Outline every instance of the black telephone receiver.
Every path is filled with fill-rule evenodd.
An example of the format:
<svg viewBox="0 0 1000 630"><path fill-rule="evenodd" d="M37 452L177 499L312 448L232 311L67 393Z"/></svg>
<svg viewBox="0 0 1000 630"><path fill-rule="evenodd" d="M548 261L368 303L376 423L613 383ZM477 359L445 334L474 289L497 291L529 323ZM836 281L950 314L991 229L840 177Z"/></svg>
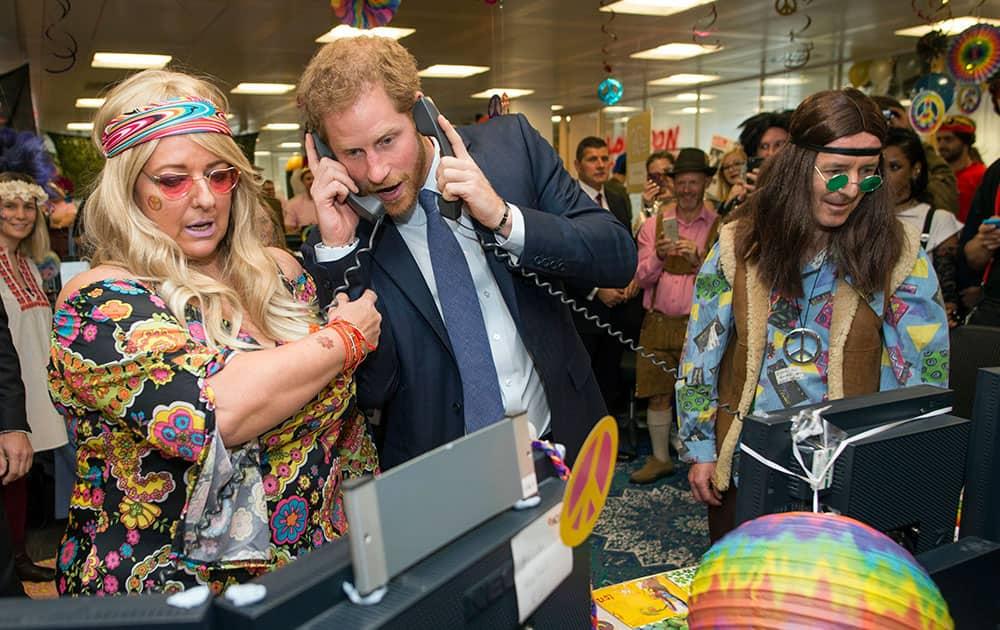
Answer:
<svg viewBox="0 0 1000 630"><path fill-rule="evenodd" d="M385 214L385 209L379 200L375 196L359 195L348 192L347 204L358 216L367 221L374 223ZM325 144L316 131L309 132L312 137L317 156L321 159L325 157L335 160L337 159L330 148Z"/></svg>
<svg viewBox="0 0 1000 630"><path fill-rule="evenodd" d="M437 140L442 156L454 156L454 152L450 141L445 134L438 123L439 112L432 100L425 95L416 100L412 110L414 121L418 132L426 136L433 137ZM456 220L461 216L462 199L446 200L442 197L438 203L440 212L444 217Z"/></svg>

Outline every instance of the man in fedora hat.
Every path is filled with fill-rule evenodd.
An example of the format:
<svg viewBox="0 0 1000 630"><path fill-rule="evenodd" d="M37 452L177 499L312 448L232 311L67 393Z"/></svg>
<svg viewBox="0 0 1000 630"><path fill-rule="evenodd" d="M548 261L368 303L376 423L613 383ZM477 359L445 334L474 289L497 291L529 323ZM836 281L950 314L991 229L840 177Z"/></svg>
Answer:
<svg viewBox="0 0 1000 630"><path fill-rule="evenodd" d="M697 148L685 148L680 151L669 174L674 180L675 200L660 207L658 212L644 222L638 234L639 256L636 280L640 288L644 289L643 305L646 311L639 342L671 368L678 367L693 296L696 275L718 232L718 215L704 199L706 188L716 169L709 166L707 155ZM640 355L637 359L637 397L649 398L647 421L653 450L644 467L630 476L633 483L649 483L674 472L669 450L671 443L679 452L681 446L673 416L672 404L675 378Z"/></svg>

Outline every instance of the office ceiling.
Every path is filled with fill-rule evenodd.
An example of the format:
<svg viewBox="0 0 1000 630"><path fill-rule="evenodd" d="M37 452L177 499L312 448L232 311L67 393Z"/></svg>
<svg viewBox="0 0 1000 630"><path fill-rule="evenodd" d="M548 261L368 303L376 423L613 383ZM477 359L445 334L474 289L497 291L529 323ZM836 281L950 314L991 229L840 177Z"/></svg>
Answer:
<svg viewBox="0 0 1000 630"><path fill-rule="evenodd" d="M595 110L601 106L595 91L605 76L605 59L625 87L626 99L657 96L691 89L647 86L647 81L682 71L721 74L720 84L784 72L791 30L800 32L798 41L813 44L807 70L855 59L885 58L913 52L916 39L893 35L895 29L921 24L913 9L938 6L940 0L723 0L714 3L718 16L705 42L720 41L723 50L680 62L631 59L628 54L669 42L691 42L693 27L709 25L711 4L666 17L599 13L600 0L502 0L494 5L481 0L403 0L391 25L417 29L402 42L416 57L421 68L440 63L491 66L490 72L463 79L424 79L424 88L451 119L465 123L486 111L486 101L471 99L470 94L494 86L532 89L531 103L564 106L563 114ZM76 98L95 96L129 71L89 67L95 51L159 53L173 55L172 66L207 73L228 89L243 81L294 83L318 45L313 41L336 24L328 0L0 0L0 73L29 60L39 124L43 130L65 131L67 122L88 120L93 111L74 107ZM293 96L230 96L237 131L257 131L264 123L297 121ZM1000 0L950 2L954 16L973 12L985 17L1000 17ZM298 139L296 132L262 131L257 147L270 150L283 141ZM66 57L71 36L77 43L75 63L64 72L74 59ZM777 15L776 7L798 6L794 15ZM713 102L716 111L727 106L725 97Z"/></svg>

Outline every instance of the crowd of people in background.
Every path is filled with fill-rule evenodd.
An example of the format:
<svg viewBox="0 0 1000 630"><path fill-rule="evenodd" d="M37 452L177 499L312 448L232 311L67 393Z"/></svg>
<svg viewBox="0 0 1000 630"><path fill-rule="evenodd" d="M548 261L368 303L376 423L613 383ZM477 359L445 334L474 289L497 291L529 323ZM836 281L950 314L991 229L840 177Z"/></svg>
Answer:
<svg viewBox="0 0 1000 630"><path fill-rule="evenodd" d="M342 480L392 467L497 420L528 412L536 433L567 445L571 462L591 426L607 409L621 419L628 404L643 403L652 452L630 480L643 485L674 474L677 457L687 463L693 497L707 507L713 541L734 527L734 462L741 415L921 383L946 384L948 353L949 329L967 322L1000 327L1000 220L1000 160L987 168L976 150L976 124L966 116L949 116L930 144L911 130L899 101L850 89L820 91L793 110L755 114L739 125L739 139L713 159L697 146L647 155L642 189L626 188L624 155L614 162L604 139L585 137L573 155L574 182L553 148L518 115L460 129L439 121L457 154L443 158L434 142L416 133L409 110L422 95L415 61L397 41L364 38L327 44L313 59L298 89L302 116L344 161L322 158L307 136L305 164L290 175L292 197L280 200L273 181L260 178L227 132L224 95L206 82L181 73L147 70L115 86L97 114L93 141L108 160L81 209L32 134L20 138L41 161L0 165L0 287L5 315L0 340L4 357L4 407L23 411L0 416L0 480L0 593L17 594L16 580L52 581L64 595L171 591L206 583L217 591L267 571L347 532L340 491ZM34 456L55 480L54 518L68 519L54 570L36 565L23 548L28 509L27 475ZM333 294L358 248L374 231L345 205L350 192L378 195L389 217L347 294ZM180 102L198 112L196 118L148 137L129 136L129 127ZM583 311L571 311L517 271L520 267L560 283ZM59 285L51 265L85 257L91 268ZM605 331L604 323L638 341L654 357L636 356ZM453 219L440 208L459 199L467 214ZM377 147L379 160L352 159ZM381 410L377 427L363 412Z"/></svg>

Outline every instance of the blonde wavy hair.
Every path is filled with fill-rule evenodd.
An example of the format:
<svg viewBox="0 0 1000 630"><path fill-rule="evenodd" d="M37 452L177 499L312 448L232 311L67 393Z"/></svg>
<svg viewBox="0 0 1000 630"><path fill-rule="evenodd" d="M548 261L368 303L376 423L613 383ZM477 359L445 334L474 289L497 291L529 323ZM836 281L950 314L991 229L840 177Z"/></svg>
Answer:
<svg viewBox="0 0 1000 630"><path fill-rule="evenodd" d="M232 194L228 229L218 247L221 282L192 267L178 244L144 215L134 199L134 189L139 175L158 145L158 139L139 144L107 160L87 204L87 239L92 250L91 265L109 264L122 267L143 281L153 283L173 314L186 325L185 308L190 304L201 310L207 342L212 347L226 346L239 349L254 349L259 347L236 338L246 315L270 338L285 341L304 337L315 314L310 307L293 299L280 280L278 264L262 245L256 233L254 218L260 192L253 168L231 137L218 133L192 133L186 137L239 169L242 175ZM148 70L133 75L112 89L95 117L93 139L100 151L102 130L114 117L151 103L174 97L192 96L208 100L225 112L228 103L221 91L200 78L172 71ZM224 313L231 326L224 326Z"/></svg>
<svg viewBox="0 0 1000 630"><path fill-rule="evenodd" d="M747 159L746 152L738 145L722 155L718 163L718 171L716 197L721 202L726 201L733 186L727 181L723 167L727 159L732 156L739 156L745 163Z"/></svg>
<svg viewBox="0 0 1000 630"><path fill-rule="evenodd" d="M46 206L36 203L36 214L34 226L28 236L18 242L17 253L28 257L38 263L42 262L44 257L50 250L50 242L45 214ZM36 181L30 176L23 173L5 172L0 174L0 182L19 181L37 185Z"/></svg>

